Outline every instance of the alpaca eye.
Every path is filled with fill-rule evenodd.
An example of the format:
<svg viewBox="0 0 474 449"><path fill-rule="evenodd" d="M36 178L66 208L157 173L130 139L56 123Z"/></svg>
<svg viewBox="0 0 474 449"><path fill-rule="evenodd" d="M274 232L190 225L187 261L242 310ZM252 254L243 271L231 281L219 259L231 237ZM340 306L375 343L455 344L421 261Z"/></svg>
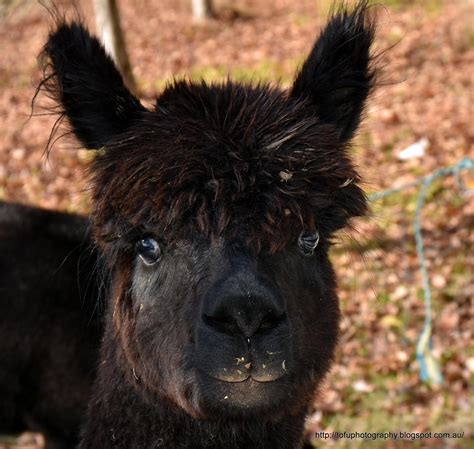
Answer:
<svg viewBox="0 0 474 449"><path fill-rule="evenodd" d="M158 243L155 239L151 238L144 238L137 242L136 249L139 256L143 262L147 265L152 265L158 261L161 256L161 249Z"/></svg>
<svg viewBox="0 0 474 449"><path fill-rule="evenodd" d="M301 253L306 256L312 256L319 242L320 238L318 231L302 231L298 239L298 246Z"/></svg>

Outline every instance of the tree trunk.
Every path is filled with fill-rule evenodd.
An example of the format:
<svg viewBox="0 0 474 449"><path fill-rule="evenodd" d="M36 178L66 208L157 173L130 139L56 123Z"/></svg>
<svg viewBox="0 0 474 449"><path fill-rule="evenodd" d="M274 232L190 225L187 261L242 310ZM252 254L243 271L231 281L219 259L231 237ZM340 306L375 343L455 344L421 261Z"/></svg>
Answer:
<svg viewBox="0 0 474 449"><path fill-rule="evenodd" d="M212 0L192 0L192 4L193 16L196 21L202 22L207 20L213 17L214 15L213 11Z"/></svg>
<svg viewBox="0 0 474 449"><path fill-rule="evenodd" d="M93 0L96 16L96 24L98 32L100 33L102 42L107 52L111 56L122 75L126 85L132 93L137 94L136 84L126 48L122 29L120 23L120 18L116 0Z"/></svg>

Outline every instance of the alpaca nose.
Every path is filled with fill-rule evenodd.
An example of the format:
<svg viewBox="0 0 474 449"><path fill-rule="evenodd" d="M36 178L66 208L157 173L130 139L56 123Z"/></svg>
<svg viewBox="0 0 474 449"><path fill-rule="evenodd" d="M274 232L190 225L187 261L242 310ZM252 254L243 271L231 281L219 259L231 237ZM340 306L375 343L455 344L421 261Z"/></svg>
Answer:
<svg viewBox="0 0 474 449"><path fill-rule="evenodd" d="M247 266L238 270L215 285L205 298L202 311L202 319L204 324L215 331L234 336L240 335L249 338L258 333L262 335L272 331L287 320L286 309L283 299L273 291L269 283L260 278L254 270Z"/></svg>
<svg viewBox="0 0 474 449"><path fill-rule="evenodd" d="M286 321L286 313L276 306L275 301L270 298L249 294L244 296L226 296L215 302L215 306L201 316L205 324L214 330L225 334L249 338L256 334L263 334L271 331L276 328L282 323Z"/></svg>

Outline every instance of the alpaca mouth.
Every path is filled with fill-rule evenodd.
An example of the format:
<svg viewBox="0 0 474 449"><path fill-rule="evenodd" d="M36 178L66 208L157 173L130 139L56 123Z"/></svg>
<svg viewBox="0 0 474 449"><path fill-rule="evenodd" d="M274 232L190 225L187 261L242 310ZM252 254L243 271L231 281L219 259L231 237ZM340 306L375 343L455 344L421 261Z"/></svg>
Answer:
<svg viewBox="0 0 474 449"><path fill-rule="evenodd" d="M244 412L248 414L259 413L273 413L281 409L281 404L287 404L289 399L288 392L292 387L289 376L285 376L269 378L262 381L255 378L249 373L243 378L231 380L222 380L202 372L199 381L203 403L203 410L211 416L230 416Z"/></svg>
<svg viewBox="0 0 474 449"><path fill-rule="evenodd" d="M243 384L247 383L249 384L253 382L259 384L272 383L285 377L288 373L284 370L274 371L270 372L260 371L259 372L253 371L250 366L245 373L240 370L237 370L230 372L226 369L219 370L215 373L211 373L200 370L203 375L214 380L227 384Z"/></svg>
<svg viewBox="0 0 474 449"><path fill-rule="evenodd" d="M212 352L206 347L195 350L191 347L191 366L203 376L214 381L218 381L223 384L243 384L253 382L259 384L268 384L289 376L294 371L294 361L290 345L287 341L281 344L274 340L269 348L265 340L261 341L256 338L255 347L242 348L226 347L220 352Z"/></svg>

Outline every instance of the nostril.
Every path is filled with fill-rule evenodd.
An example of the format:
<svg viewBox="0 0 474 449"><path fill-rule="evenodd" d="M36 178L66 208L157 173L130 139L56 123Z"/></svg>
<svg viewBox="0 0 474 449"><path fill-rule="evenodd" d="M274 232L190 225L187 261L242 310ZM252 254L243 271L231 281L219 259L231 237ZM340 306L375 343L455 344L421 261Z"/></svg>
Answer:
<svg viewBox="0 0 474 449"><path fill-rule="evenodd" d="M255 333L264 333L268 331L275 329L278 325L286 320L286 315L284 314L277 316L273 314L267 314L261 321Z"/></svg>
<svg viewBox="0 0 474 449"><path fill-rule="evenodd" d="M202 317L203 322L215 330L223 333L230 334L239 334L239 327L235 319L231 316L211 316L204 314Z"/></svg>

